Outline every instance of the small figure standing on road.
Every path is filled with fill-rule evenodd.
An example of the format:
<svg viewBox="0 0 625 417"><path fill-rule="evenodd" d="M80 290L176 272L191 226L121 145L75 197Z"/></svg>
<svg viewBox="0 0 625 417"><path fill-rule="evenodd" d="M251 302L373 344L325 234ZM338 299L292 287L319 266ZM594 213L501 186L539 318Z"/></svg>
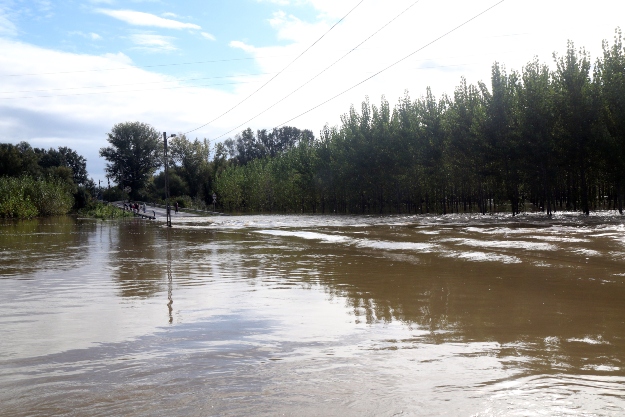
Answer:
<svg viewBox="0 0 625 417"><path fill-rule="evenodd" d="M177 201L175 204L175 212L177 215L179 207L178 202Z"/></svg>
<svg viewBox="0 0 625 417"><path fill-rule="evenodd" d="M145 215L146 211L146 206L145 201L142 206L143 212Z"/></svg>

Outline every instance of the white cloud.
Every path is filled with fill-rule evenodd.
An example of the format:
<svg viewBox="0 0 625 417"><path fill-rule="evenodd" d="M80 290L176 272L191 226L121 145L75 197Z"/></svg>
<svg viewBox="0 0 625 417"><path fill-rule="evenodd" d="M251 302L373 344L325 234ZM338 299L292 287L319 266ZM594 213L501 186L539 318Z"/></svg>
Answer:
<svg viewBox="0 0 625 417"><path fill-rule="evenodd" d="M24 140L38 147L69 146L87 158L89 174L97 179L104 179L104 161L98 155L98 150L107 145L106 134L114 124L127 121L140 121L153 125L156 129L179 133L196 127L199 121L205 122L207 115L217 114L226 106L234 105L238 95L207 87L186 87L174 78L134 67L128 55L120 53L97 56L56 51L6 39L0 39L0 79L11 79L11 84L3 86L0 92L0 136L14 143ZM197 137L215 136L215 132L224 130L225 126L219 122L203 131L197 133ZM147 44L155 41L146 39Z"/></svg>
<svg viewBox="0 0 625 417"><path fill-rule="evenodd" d="M212 41L216 41L216 40L215 36L209 33L205 32L201 32L201 34L204 38Z"/></svg>
<svg viewBox="0 0 625 417"><path fill-rule="evenodd" d="M134 34L130 36L131 41L140 48L145 50L156 51L173 51L177 49L173 44L171 37L153 34Z"/></svg>
<svg viewBox="0 0 625 417"><path fill-rule="evenodd" d="M112 53L107 53L102 55L102 59L103 58L107 61L109 61L121 64L128 66L132 66L133 64L132 59L125 54L121 52L119 52L114 54Z"/></svg>
<svg viewBox="0 0 625 417"><path fill-rule="evenodd" d="M262 3L270 3L285 6L290 4L290 1L288 0L257 0L257 2Z"/></svg>
<svg viewBox="0 0 625 417"><path fill-rule="evenodd" d="M170 19L163 18L149 13L127 10L97 9L96 12L104 14L132 25L166 28L171 29L193 29L200 30L201 26L190 23L185 23Z"/></svg>
<svg viewBox="0 0 625 417"><path fill-rule="evenodd" d="M309 23L301 20L293 15L288 15L281 11L279 11L274 13L272 17L269 21L270 25L276 30L278 39L285 40L289 40L297 42L312 42L327 30L330 26L322 20L314 23Z"/></svg>
<svg viewBox="0 0 625 417"><path fill-rule="evenodd" d="M250 53L256 52L256 48L241 41L231 41L229 44L230 47L243 50L244 51Z"/></svg>
<svg viewBox="0 0 625 417"><path fill-rule="evenodd" d="M80 31L72 31L68 33L70 34L68 35L74 35L82 37L93 40L102 40L102 37L98 34L93 32L89 33L85 33Z"/></svg>
<svg viewBox="0 0 625 417"><path fill-rule="evenodd" d="M0 8L0 36L17 36L17 28L13 22L9 18L5 12Z"/></svg>

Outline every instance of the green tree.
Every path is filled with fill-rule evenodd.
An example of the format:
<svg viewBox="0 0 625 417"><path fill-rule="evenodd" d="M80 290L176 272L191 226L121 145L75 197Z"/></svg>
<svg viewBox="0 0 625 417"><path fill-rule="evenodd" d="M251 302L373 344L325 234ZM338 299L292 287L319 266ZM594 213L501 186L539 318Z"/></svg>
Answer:
<svg viewBox="0 0 625 417"><path fill-rule="evenodd" d="M175 170L188 185L189 192L192 197L199 197L205 200L208 195L208 187L210 180L209 155L210 151L209 142L205 139L201 141L197 139L193 141L188 140L183 134L172 139L169 145L169 154Z"/></svg>
<svg viewBox="0 0 625 417"><path fill-rule="evenodd" d="M623 45L621 29L617 27L614 39L614 43L611 47L607 41L603 41L603 59L598 61L596 67L596 78L600 86L602 101L602 112L603 120L609 133L604 149L604 156L606 164L606 170L616 186L616 192L618 199L618 210L623 215L623 203L625 187L625 50Z"/></svg>
<svg viewBox="0 0 625 417"><path fill-rule="evenodd" d="M523 85L519 90L519 104L521 134L523 138L522 151L524 158L524 170L526 181L535 195L538 205L546 210L548 215L552 214L553 189L557 172L557 164L553 137L554 121L553 103L554 97L553 86L551 80L551 73L548 66L535 59L524 67L522 74Z"/></svg>
<svg viewBox="0 0 625 417"><path fill-rule="evenodd" d="M153 174L162 164L162 157L163 151L159 132L149 125L138 122L117 123L108 134L107 140L111 146L100 149L100 156L107 160L106 171L109 177L115 180L121 188L131 187L131 198L137 199Z"/></svg>
<svg viewBox="0 0 625 417"><path fill-rule="evenodd" d="M86 168L86 159L70 148L66 147L60 147L56 149L51 148L48 150L36 148L34 150L38 157L38 163L47 173L55 170L52 168L64 167L69 168L72 174L71 176L72 180L75 185L87 185L89 180Z"/></svg>
<svg viewBox="0 0 625 417"><path fill-rule="evenodd" d="M566 55L562 57L554 56L557 67L554 79L555 92L556 126L560 150L567 174L567 187L569 195L568 201L578 201L578 193L582 211L588 215L590 210L589 191L589 176L595 166L593 157L596 150L595 131L599 118L599 103L596 86L592 82L590 76L590 59L584 48L577 52L573 43L569 40Z"/></svg>
<svg viewBox="0 0 625 417"><path fill-rule="evenodd" d="M521 175L520 142L518 112L518 75L515 71L508 75L503 67L496 63L492 66L492 90L486 101L486 119L484 132L487 140L488 162L490 166L492 178L497 188L503 191L502 198L510 201L512 215L520 213L521 191Z"/></svg>
<svg viewBox="0 0 625 417"><path fill-rule="evenodd" d="M0 146L0 176L10 176L19 175L22 171L22 155L18 148L14 144L2 143Z"/></svg>

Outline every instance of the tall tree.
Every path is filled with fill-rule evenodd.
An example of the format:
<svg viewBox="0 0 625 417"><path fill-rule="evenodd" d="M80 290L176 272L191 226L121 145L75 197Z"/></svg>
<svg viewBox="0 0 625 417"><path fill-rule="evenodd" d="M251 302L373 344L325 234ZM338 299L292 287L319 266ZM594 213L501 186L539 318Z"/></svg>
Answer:
<svg viewBox="0 0 625 417"><path fill-rule="evenodd" d="M148 180L161 165L163 151L159 132L149 125L138 122L126 122L114 125L107 139L111 146L100 149L100 156L107 160L106 171L109 177L114 179L122 188L127 186L131 187L131 197L138 199Z"/></svg>
<svg viewBox="0 0 625 417"><path fill-rule="evenodd" d="M611 47L607 41L603 41L603 59L598 61L596 68L596 77L601 89L601 96L603 100L602 111L603 119L609 133L609 137L604 148L604 157L606 161L606 170L616 185L616 190L618 198L619 212L623 215L623 203L625 187L625 50L623 45L621 29L617 27L614 39L614 43Z"/></svg>
<svg viewBox="0 0 625 417"><path fill-rule="evenodd" d="M554 79L555 91L555 107L557 111L557 132L559 137L560 149L564 157L571 193L579 189L581 208L588 216L590 208L588 176L594 167L592 159L593 153L596 149L594 133L599 117L599 112L597 92L590 78L590 60L586 51L582 49L578 52L575 48L573 42L569 41L566 55L562 57L554 56L557 68ZM573 194L569 200L577 200Z"/></svg>
<svg viewBox="0 0 625 417"><path fill-rule="evenodd" d="M518 116L518 74L514 71L509 74L496 62L492 68L492 92L488 97L486 106L487 116L485 127L485 133L488 143L489 163L494 181L500 183L503 187L505 199L510 200L512 215L519 214L521 201L520 188L521 184L520 177L520 151L519 146L520 142Z"/></svg>
<svg viewBox="0 0 625 417"><path fill-rule="evenodd" d="M535 59L524 67L522 74L523 85L519 89L519 99L520 125L523 141L521 150L524 157L524 171L527 182L535 195L539 204L551 215L552 210L553 190L557 168L556 164L553 137L553 86L551 82L551 73L548 66Z"/></svg>

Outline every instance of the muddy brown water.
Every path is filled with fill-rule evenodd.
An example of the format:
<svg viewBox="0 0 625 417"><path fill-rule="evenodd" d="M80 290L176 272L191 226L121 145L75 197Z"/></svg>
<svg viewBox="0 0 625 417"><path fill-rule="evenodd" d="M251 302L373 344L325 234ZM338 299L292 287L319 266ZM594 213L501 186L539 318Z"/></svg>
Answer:
<svg viewBox="0 0 625 417"><path fill-rule="evenodd" d="M380 217L322 216L253 216L175 219L173 228L136 219L118 221L60 218L0 223L0 416L144 416L299 415L350 416L443 415L482 416L625 415L625 219L609 213L586 218L563 214L549 220L541 216L402 216Z"/></svg>

